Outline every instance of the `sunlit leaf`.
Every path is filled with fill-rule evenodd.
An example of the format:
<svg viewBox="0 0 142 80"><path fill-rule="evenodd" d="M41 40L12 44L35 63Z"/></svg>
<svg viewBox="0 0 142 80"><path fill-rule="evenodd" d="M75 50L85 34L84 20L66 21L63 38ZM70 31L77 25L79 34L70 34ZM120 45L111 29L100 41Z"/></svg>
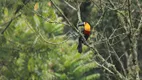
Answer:
<svg viewBox="0 0 142 80"><path fill-rule="evenodd" d="M36 12L39 8L39 3L37 2L34 7L34 9Z"/></svg>

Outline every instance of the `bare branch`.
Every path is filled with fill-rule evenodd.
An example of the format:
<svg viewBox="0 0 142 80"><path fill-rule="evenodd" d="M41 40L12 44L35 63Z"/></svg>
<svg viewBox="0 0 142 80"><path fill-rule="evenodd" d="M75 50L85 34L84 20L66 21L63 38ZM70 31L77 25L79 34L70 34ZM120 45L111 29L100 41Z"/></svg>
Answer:
<svg viewBox="0 0 142 80"><path fill-rule="evenodd" d="M111 46L109 40L108 43L109 45L113 51L113 53L120 64L121 68L122 69L125 76L126 76L126 72L124 68L124 66L122 62L117 54L117 53L113 47Z"/></svg>
<svg viewBox="0 0 142 80"><path fill-rule="evenodd" d="M77 13L79 22L82 22L80 9L81 3L77 3Z"/></svg>
<svg viewBox="0 0 142 80"><path fill-rule="evenodd" d="M66 1L64 0L65 3L71 8L76 11L78 10Z"/></svg>

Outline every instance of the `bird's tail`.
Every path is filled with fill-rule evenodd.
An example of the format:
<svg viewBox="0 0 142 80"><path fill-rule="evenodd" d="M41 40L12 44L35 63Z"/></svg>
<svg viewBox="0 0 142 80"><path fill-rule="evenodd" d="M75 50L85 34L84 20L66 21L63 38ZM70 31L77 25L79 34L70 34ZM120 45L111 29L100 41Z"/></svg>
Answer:
<svg viewBox="0 0 142 80"><path fill-rule="evenodd" d="M83 52L82 51L82 39L83 38L79 37L79 41L78 46L77 48L79 53Z"/></svg>

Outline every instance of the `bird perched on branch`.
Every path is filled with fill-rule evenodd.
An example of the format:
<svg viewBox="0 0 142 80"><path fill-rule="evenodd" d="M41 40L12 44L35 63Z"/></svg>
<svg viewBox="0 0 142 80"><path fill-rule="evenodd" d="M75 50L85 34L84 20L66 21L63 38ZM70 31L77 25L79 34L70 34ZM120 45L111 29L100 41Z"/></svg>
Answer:
<svg viewBox="0 0 142 80"><path fill-rule="evenodd" d="M79 22L78 26L83 26L83 30L82 31L83 35L86 40L88 39L91 33L91 26L88 24L90 23L84 22L80 23ZM82 43L84 43L82 36L80 36L78 41L79 43L78 42L78 47L77 48L79 53L83 52L82 51Z"/></svg>

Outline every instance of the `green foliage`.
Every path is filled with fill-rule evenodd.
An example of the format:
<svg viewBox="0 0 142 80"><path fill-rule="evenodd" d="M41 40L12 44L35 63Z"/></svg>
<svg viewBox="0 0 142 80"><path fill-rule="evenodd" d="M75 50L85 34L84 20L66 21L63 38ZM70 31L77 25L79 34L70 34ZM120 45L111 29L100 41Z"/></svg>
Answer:
<svg viewBox="0 0 142 80"><path fill-rule="evenodd" d="M62 52L62 50L59 51L59 54L52 53L52 55L59 57L56 59L52 59L56 57L50 56L51 59L52 57L50 64L51 66L51 64L55 66L53 66L53 71L56 72L55 74L57 78L57 80L84 80L82 79L91 80L98 79L99 77L99 75L98 74L90 73L90 69L91 71L92 69L97 67L96 63L92 61L91 62L92 56L92 55L93 54L89 53L85 55L82 55L73 51L73 50L77 48L75 46L77 45L74 45L70 46L70 49L72 49L69 54L66 54L66 52L69 52L65 50L69 50L67 47L62 47L64 48ZM66 46L65 44L62 46Z"/></svg>

